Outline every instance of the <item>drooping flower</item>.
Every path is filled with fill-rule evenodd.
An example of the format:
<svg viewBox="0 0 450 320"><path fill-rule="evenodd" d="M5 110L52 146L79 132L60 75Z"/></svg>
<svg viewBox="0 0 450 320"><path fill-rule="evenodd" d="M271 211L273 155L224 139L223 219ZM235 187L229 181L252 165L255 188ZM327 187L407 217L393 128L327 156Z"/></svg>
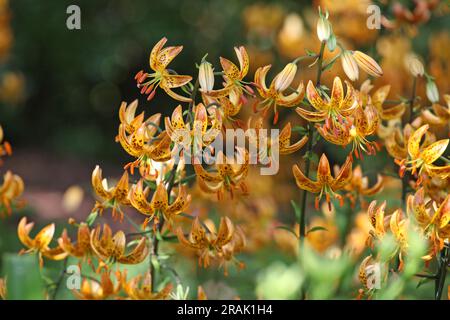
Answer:
<svg viewBox="0 0 450 320"><path fill-rule="evenodd" d="M151 273L147 271L144 275L138 275L128 281L126 280L127 274L126 269L121 276L121 285L126 294L129 299L136 300L163 300L168 298L173 286L171 283L167 284L162 290L155 292L153 290L152 284Z"/></svg>
<svg viewBox="0 0 450 320"><path fill-rule="evenodd" d="M343 122L343 118L350 116L358 106L357 102L355 100L353 87L347 82L347 92L345 98L342 82L339 77L334 77L333 86L331 94L331 99L323 99L319 94L312 81L309 81L307 86L306 93L309 102L316 111L310 111L300 107L296 108L296 112L307 121L316 122L320 122L329 119L333 122Z"/></svg>
<svg viewBox="0 0 450 320"><path fill-rule="evenodd" d="M363 173L360 165L357 165L353 170L352 177L350 181L343 189L347 192L346 195L350 200L353 207L356 203L356 200L361 196L370 196L374 195L382 190L383 186L383 179L381 175L377 173L377 182L371 187L369 187L369 180L367 176L363 176ZM339 167L335 167L335 175L339 171Z"/></svg>
<svg viewBox="0 0 450 320"><path fill-rule="evenodd" d="M407 209L408 215L413 216L415 220L425 235L429 237L433 246L431 253L432 256L439 252L444 246L444 241L450 238L450 195L448 195L440 204L432 201L428 202L426 200L424 188L419 188L414 195L409 195L407 201Z"/></svg>
<svg viewBox="0 0 450 320"><path fill-rule="evenodd" d="M250 133L249 136L249 145L254 147L254 149L259 151L259 157L266 157L270 156L272 146L275 142L270 139L263 134L261 134L261 130L265 130L263 126L264 120L262 117L258 117L253 122L253 118L249 118L247 127L248 127ZM288 155L293 153L297 151L303 147L308 140L308 136L305 136L301 139L295 143L291 144L291 137L292 131L291 124L292 123L288 122L281 131L278 136L278 151L280 155ZM267 145L264 150L263 145Z"/></svg>
<svg viewBox="0 0 450 320"><path fill-rule="evenodd" d="M222 125L222 117L216 108L214 108L207 110L203 104L199 103L194 109L194 118L192 126L188 123L186 124L183 118L183 112L181 104L174 110L171 117L165 117L165 126L167 133L172 141L179 144L184 148L191 151L192 142L196 148L198 142L200 145L210 145L221 131Z"/></svg>
<svg viewBox="0 0 450 320"><path fill-rule="evenodd" d="M66 229L64 229L62 234L58 241L59 246L69 255L78 258L83 258L87 257L89 259L93 252L91 247L90 238L90 231L89 226L85 223L81 223L78 227L77 237L77 241L73 244L71 240Z"/></svg>
<svg viewBox="0 0 450 320"><path fill-rule="evenodd" d="M263 112L263 116L265 116L270 108L273 108L275 112L274 121L273 121L276 125L278 118L277 106L289 107L293 107L299 104L303 100L304 94L304 86L302 81L296 89L292 89L291 85L294 79L297 69L297 64L292 62L286 65L284 69L278 74L275 77L268 88L266 84L266 76L272 65L258 68L255 73L255 82L257 86L257 89L260 95L264 100L259 103L259 109ZM289 89L292 93L285 95L285 91Z"/></svg>
<svg viewBox="0 0 450 320"><path fill-rule="evenodd" d="M226 58L220 57L220 62L223 69L225 84L225 88L219 92L225 92L232 89L238 89L239 92L245 91L251 93L252 93L252 89L243 81L244 77L247 75L249 68L249 59L248 54L244 46L236 47L234 49L239 62L239 68L232 62Z"/></svg>
<svg viewBox="0 0 450 320"><path fill-rule="evenodd" d="M366 138L375 133L377 129L379 120L376 108L372 106L368 106L364 109L361 107L356 108L353 113L353 118L346 119L346 122L325 122L324 126L315 125L319 133L324 139L337 145L345 146L352 142L352 151L358 159L363 156L363 151L369 155L375 154L377 149L379 148L376 142L370 141Z"/></svg>
<svg viewBox="0 0 450 320"><path fill-rule="evenodd" d="M50 224L41 229L33 239L29 235L35 223L27 223L26 217L23 217L20 221L18 227L18 235L19 239L28 249L22 249L20 253L37 252L39 257L39 262L41 269L43 266L43 256L51 260L61 260L67 257L67 253L63 249L58 246L54 248L50 248L49 246L53 238L55 230L55 224Z"/></svg>
<svg viewBox="0 0 450 320"><path fill-rule="evenodd" d="M170 227L173 217L187 210L191 201L191 196L187 194L186 187L180 184L178 189L178 193L174 201L169 205L169 196L163 183L158 184L150 202L147 199L150 189L148 187L144 189L142 178L137 184L132 187L130 194L130 200L132 205L141 213L147 216L146 220L144 222L144 228L150 220L155 219L155 225L157 225L161 215L167 220Z"/></svg>
<svg viewBox="0 0 450 320"><path fill-rule="evenodd" d="M409 124L406 124L402 132L398 127L394 126L391 133L386 135L388 136L385 139L385 145L386 149L390 156L394 158L399 160L407 158L408 154L407 148L407 144L410 136L414 132L415 128ZM423 142L421 144L421 148L423 148L435 141L435 138L433 134L426 132Z"/></svg>
<svg viewBox="0 0 450 320"><path fill-rule="evenodd" d="M446 101L447 107L445 107L437 103L433 103L430 109L426 109L421 112L421 117L424 121L426 123L432 126L449 126L450 122L450 95L444 95L444 100Z"/></svg>
<svg viewBox="0 0 450 320"><path fill-rule="evenodd" d="M105 270L101 275L100 282L92 279L83 279L81 285L80 290L73 290L73 294L79 299L84 300L104 300L112 297L120 292L121 286L119 280L115 285L111 279L110 272ZM120 276L116 273L116 277L120 280Z"/></svg>
<svg viewBox="0 0 450 320"><path fill-rule="evenodd" d="M154 96L158 87L160 87L171 97L176 100L184 102L190 102L191 99L180 95L174 92L172 89L184 86L192 80L191 76L175 74L167 68L169 64L182 50L184 46L170 46L163 49L164 46L168 39L164 37L152 49L149 59L150 68L155 72L153 74L146 73L141 70L136 74L135 79L137 82L139 88L141 88L141 94L148 94L148 100L151 100Z"/></svg>
<svg viewBox="0 0 450 320"><path fill-rule="evenodd" d="M394 106L390 107L386 107L383 105L389 93L390 89L390 85L386 85L379 88L372 94L369 93L373 87L370 82L370 80L366 80L361 86L359 93L359 98L362 106L373 105L377 109L379 116L382 120L387 120L398 119L402 116L405 111L406 107L405 103L402 102Z"/></svg>
<svg viewBox="0 0 450 320"><path fill-rule="evenodd" d="M13 206L17 207L21 207L24 203L19 198L22 194L24 190L24 185L23 181L21 177L17 175L12 173L11 171L7 171L4 176L4 180L2 185L0 185L0 217L6 212L7 215L11 215Z"/></svg>
<svg viewBox="0 0 450 320"><path fill-rule="evenodd" d="M143 165L144 167L150 160L159 161L168 161L171 157L171 152L170 145L171 141L166 131L161 131L159 127L161 114L155 114L144 121L144 117L143 113L134 118L136 105L132 104L127 108L123 107L119 113L121 121L117 138L116 139L127 153L138 159L126 165L125 168L130 168L132 174L135 167Z"/></svg>
<svg viewBox="0 0 450 320"><path fill-rule="evenodd" d="M113 235L110 227L106 223L103 226L103 233L99 225L91 231L90 239L92 248L96 255L105 263L116 262L124 264L137 264L141 262L145 259L149 252L145 237L142 237L134 248L128 254L126 251L127 246L125 233L122 231L118 231Z"/></svg>
<svg viewBox="0 0 450 320"><path fill-rule="evenodd" d="M450 177L450 165L439 166L432 164L443 155L449 143L450 139L444 139L435 142L426 147L421 147L421 143L422 139L428 130L430 125L425 124L412 133L408 140L407 147L408 153L408 157L400 160L396 159L396 163L400 166L400 175L403 176L406 170L411 171L413 175L417 173L421 175L422 171L432 177L436 176L445 179ZM418 184L421 182L420 177L419 178Z"/></svg>
<svg viewBox="0 0 450 320"><path fill-rule="evenodd" d="M104 209L111 207L113 211L112 212L113 217L116 217L116 214L119 214L121 219L123 219L123 214L120 205L130 205L130 202L128 198L129 187L129 183L128 172L125 170L122 176L115 186L109 186L107 180L102 178L102 172L101 168L97 165L92 174L92 185L95 192L102 201L97 201L93 211L99 210L100 213L102 213Z"/></svg>
<svg viewBox="0 0 450 320"><path fill-rule="evenodd" d="M244 196L248 194L248 188L245 179L248 173L249 161L249 155L247 150L238 150L238 160L234 161L225 156L222 151L219 151L217 155L217 160L215 166L215 172L205 170L201 164L194 164L194 170L197 175L197 182L201 190L208 193L215 193L219 200L223 199L224 193L229 192L232 198L239 188Z"/></svg>
<svg viewBox="0 0 450 320"><path fill-rule="evenodd" d="M352 158L348 156L345 162L335 177L332 177L329 162L325 154L322 154L319 163L317 171L317 180L313 181L304 175L297 165L293 165L293 172L297 185L301 189L306 190L312 193L320 193L315 199L315 206L318 210L320 200L324 194L328 205L331 206L330 197L332 196L339 200L342 206L343 202L343 198L337 191L341 190L350 182L352 175Z"/></svg>
<svg viewBox="0 0 450 320"><path fill-rule="evenodd" d="M207 268L213 260L218 262L226 267L225 262L233 259L234 255L242 250L245 245L245 238L242 232L239 228L234 226L230 219L227 217L221 217L219 228L217 232L213 223L208 220L203 225L197 217L193 221L191 230L187 239L181 228L177 228L177 235L180 243L197 251L199 256L199 265ZM241 263L238 263L239 267L243 267ZM226 268L224 272L228 272Z"/></svg>

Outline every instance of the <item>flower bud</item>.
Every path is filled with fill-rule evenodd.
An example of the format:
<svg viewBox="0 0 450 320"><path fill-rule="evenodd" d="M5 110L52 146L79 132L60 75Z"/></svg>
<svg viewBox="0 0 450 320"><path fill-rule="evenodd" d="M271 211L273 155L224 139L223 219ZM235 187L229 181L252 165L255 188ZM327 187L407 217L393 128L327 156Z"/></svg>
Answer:
<svg viewBox="0 0 450 320"><path fill-rule="evenodd" d="M327 18L324 16L320 16L318 21L317 24L317 34L318 38L321 42L326 41L330 38L331 34L331 25Z"/></svg>
<svg viewBox="0 0 450 320"><path fill-rule="evenodd" d="M345 50L342 54L341 57L341 61L343 69L348 78L352 81L354 81L358 79L359 75L359 71L357 63L350 51Z"/></svg>
<svg viewBox="0 0 450 320"><path fill-rule="evenodd" d="M384 74L381 68L375 60L371 57L364 53L360 51L353 51L353 56L360 68L367 72L370 75L377 77L378 77Z"/></svg>
<svg viewBox="0 0 450 320"><path fill-rule="evenodd" d="M405 66L408 71L415 77L422 76L424 75L424 67L422 63L419 59L415 54L410 54L408 55L407 55L404 62L405 62Z"/></svg>
<svg viewBox="0 0 450 320"><path fill-rule="evenodd" d="M438 89L434 81L430 80L431 81L427 81L426 88L426 94L429 101L433 103L437 103L439 100L439 94Z"/></svg>
<svg viewBox="0 0 450 320"><path fill-rule="evenodd" d="M295 76L297 69L297 65L294 63L288 63L285 67L276 77L274 85L276 91L281 92L285 90L289 87L293 80Z"/></svg>
<svg viewBox="0 0 450 320"><path fill-rule="evenodd" d="M214 83L214 75L213 71L212 64L206 61L202 61L199 68L199 77L200 91L205 92L209 92L213 89Z"/></svg>

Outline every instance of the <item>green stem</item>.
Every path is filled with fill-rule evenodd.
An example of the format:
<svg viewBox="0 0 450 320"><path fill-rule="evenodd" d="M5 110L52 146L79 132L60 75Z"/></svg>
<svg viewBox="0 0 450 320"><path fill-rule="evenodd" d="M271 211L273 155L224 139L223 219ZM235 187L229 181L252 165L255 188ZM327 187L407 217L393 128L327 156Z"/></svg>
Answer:
<svg viewBox="0 0 450 320"><path fill-rule="evenodd" d="M150 261L151 286L153 291L155 290L155 270L154 266L152 262L153 257L157 257L159 249L159 240L155 232L152 238L151 245L152 247ZM193 119L192 111L195 103L195 99L200 86L198 77L193 88L190 98L191 98L191 101L189 104L189 111L187 115L187 119L192 125ZM169 203L171 200L170 195L175 183L176 172L178 168L179 162L177 162L175 167L172 170L168 178L167 187L167 192L169 199ZM158 233L162 233L161 232L165 223L164 217L162 214L160 222L158 226Z"/></svg>
<svg viewBox="0 0 450 320"><path fill-rule="evenodd" d="M445 283L447 272L447 266L449 262L450 258L450 250L449 248L446 244L442 250L441 249L439 260L439 268L437 274L437 276L435 282L435 300L440 300L442 297L443 290Z"/></svg>
<svg viewBox="0 0 450 320"><path fill-rule="evenodd" d="M299 234L299 240L300 252L302 252L306 235L306 205L308 192L306 190L302 190L301 199L299 220L298 222L300 227ZM322 42L321 45L317 67L317 71L316 86L319 86L322 72L323 71L322 67L324 50L325 48L326 42ZM307 154L311 154L313 147L314 126L310 125L309 124L308 133ZM310 167L311 162L310 157L306 157L305 162L305 176L309 179ZM306 292L303 288L301 294L301 299L304 300L306 296Z"/></svg>
<svg viewBox="0 0 450 320"><path fill-rule="evenodd" d="M409 101L409 114L408 116L405 120L404 118L403 127L407 124L412 122L414 115L414 103L416 96L416 91L417 79L418 78L414 77L412 88L411 98ZM409 176L407 172L406 171L402 179L402 194L401 198L403 206L405 206L408 187L409 181Z"/></svg>

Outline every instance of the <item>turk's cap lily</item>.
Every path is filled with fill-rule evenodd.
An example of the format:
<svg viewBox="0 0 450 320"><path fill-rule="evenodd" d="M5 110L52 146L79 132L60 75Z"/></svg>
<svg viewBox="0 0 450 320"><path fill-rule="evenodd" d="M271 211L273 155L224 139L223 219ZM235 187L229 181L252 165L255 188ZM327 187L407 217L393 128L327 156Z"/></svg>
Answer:
<svg viewBox="0 0 450 320"><path fill-rule="evenodd" d="M19 240L29 249L21 252L26 252L37 251L39 255L39 262L41 267L43 266L43 262L42 257L43 256L52 260L61 260L67 257L67 253L63 251L60 247L50 248L49 247L54 235L55 229L55 224L50 224L46 226L39 231L34 238L30 238L30 233L35 223L27 223L26 217L23 217L20 221L18 227L18 234Z"/></svg>
<svg viewBox="0 0 450 320"><path fill-rule="evenodd" d="M239 62L239 68L232 62L226 58L220 57L220 62L224 72L225 76L225 80L230 81L228 82L241 81L247 75L249 68L249 59L248 54L244 46L236 47L234 49Z"/></svg>

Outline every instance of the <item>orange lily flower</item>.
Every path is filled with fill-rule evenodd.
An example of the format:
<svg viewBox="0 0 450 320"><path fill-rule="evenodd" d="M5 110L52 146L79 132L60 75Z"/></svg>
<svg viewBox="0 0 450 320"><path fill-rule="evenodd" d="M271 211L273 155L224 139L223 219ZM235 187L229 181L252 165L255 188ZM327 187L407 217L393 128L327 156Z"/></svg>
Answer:
<svg viewBox="0 0 450 320"><path fill-rule="evenodd" d="M272 81L269 87L266 86L266 76L272 65L258 68L255 73L255 82L257 86L257 89L260 95L264 100L259 105L264 117L272 106L274 108L275 114L273 123L276 124L278 119L278 113L277 108L278 106L289 107L294 107L302 102L304 95L304 86L302 81L295 91L285 96L284 92L289 89L294 79L297 69L297 65L294 63L288 63L285 67Z"/></svg>
<svg viewBox="0 0 450 320"><path fill-rule="evenodd" d="M144 189L143 184L142 178L137 184L132 187L130 194L130 201L134 208L144 215L148 216L144 222L144 229L151 219L155 218L155 225L157 225L159 220L158 214L161 213L168 222L170 227L173 217L187 210L191 201L191 196L187 194L185 186L179 185L179 191L175 200L169 206L169 196L163 183L158 184L150 202L147 200L148 194L150 189L148 187Z"/></svg>
<svg viewBox="0 0 450 320"><path fill-rule="evenodd" d="M23 217L20 221L18 227L18 235L19 239L28 249L22 249L20 253L37 252L39 257L39 262L41 269L43 266L43 256L49 259L54 260L61 260L67 258L67 253L63 251L61 247L49 248L49 245L53 237L55 230L55 224L50 224L40 230L38 234L32 239L29 235L35 223L27 223L26 217Z"/></svg>
<svg viewBox="0 0 450 320"><path fill-rule="evenodd" d="M330 118L333 123L337 121L342 122L344 118L350 116L358 106L354 96L354 90L350 83L346 81L345 82L347 86L347 92L344 99L344 92L342 82L339 77L334 77L333 86L331 95L331 99L325 100L320 96L313 83L309 80L306 90L307 99L316 111L309 111L300 107L296 108L296 112L307 121L314 122L320 122Z"/></svg>
<svg viewBox="0 0 450 320"><path fill-rule="evenodd" d="M353 111L354 115L353 120L346 123L334 122L329 123L328 121L322 126L316 125L317 130L322 137L333 144L345 146L351 143L353 144L352 151L358 159L363 156L362 151L363 151L369 155L375 154L377 149L379 148L377 143L367 140L366 137L375 133L378 127L378 123L379 121L376 109L372 106L368 106L364 109L360 106Z"/></svg>
<svg viewBox="0 0 450 320"><path fill-rule="evenodd" d="M79 258L89 257L93 253L90 242L90 231L88 225L85 223L80 223L78 229L77 238L77 242L73 243L68 235L67 231L68 230L64 229L62 234L58 241L59 246L67 253L71 256Z"/></svg>
<svg viewBox="0 0 450 320"><path fill-rule="evenodd" d="M278 146L280 155L288 155L293 153L299 150L305 145L308 140L308 136L305 136L301 139L295 143L291 144L291 137L292 131L290 121L283 127L278 137ZM254 145L257 150L261 150L260 145L261 142L267 142L267 154L264 156L269 156L270 152L272 141L268 139L259 135L260 130L264 129L263 126L264 119L262 117L258 117L252 126L252 118L249 118L248 123L248 128L251 128L255 130L255 135L250 135L249 140L250 145Z"/></svg>
<svg viewBox="0 0 450 320"><path fill-rule="evenodd" d="M121 178L114 187L108 186L108 181L102 178L102 172L101 168L97 165L92 174L92 185L95 192L101 200L103 202L97 202L93 210L99 209L100 213L102 213L104 208L112 207L113 209L112 213L114 218L118 212L122 221L123 218L123 214L119 205L123 205L127 206L131 204L128 198L129 187L129 183L128 172L125 170Z"/></svg>
<svg viewBox="0 0 450 320"><path fill-rule="evenodd" d="M10 155L12 154L12 150L11 146L8 141L3 141L4 137L4 133L2 128L0 125L0 156L9 155Z"/></svg>
<svg viewBox="0 0 450 320"><path fill-rule="evenodd" d="M119 293L120 289L121 289L119 280L115 286L113 282L110 277L110 272L106 271L101 274L101 279L99 282L94 280L83 279L80 290L73 290L74 295L79 299L84 300L104 300L109 298ZM119 275L117 279L120 279Z"/></svg>
<svg viewBox="0 0 450 320"><path fill-rule="evenodd" d="M125 250L127 246L125 233L123 231L119 231L112 235L112 231L108 225L104 224L103 227L103 233L99 225L92 231L90 236L91 246L96 255L104 262L116 262L124 264L137 264L143 261L149 253L145 237L141 238L138 243L130 253L126 254Z"/></svg>
<svg viewBox="0 0 450 320"><path fill-rule="evenodd" d="M320 193L315 199L315 207L318 211L320 199L325 194L329 208L331 208L330 196L333 196L340 201L341 206L343 203L343 199L341 195L335 192L343 189L351 181L352 173L352 161L351 157L347 157L346 161L334 179L331 175L329 162L325 154L322 154L319 163L317 171L317 181L313 181L304 175L297 165L292 166L293 172L297 185L301 189L306 190L312 193Z"/></svg>
<svg viewBox="0 0 450 320"><path fill-rule="evenodd" d="M401 132L399 128L394 128L393 132L385 138L385 146L388 153L394 158L399 160L404 159L408 157L407 145L409 138L414 131L414 127L407 123ZM424 140L421 144L421 148L425 147L435 141L434 135L426 131Z"/></svg>
<svg viewBox="0 0 450 320"><path fill-rule="evenodd" d="M159 129L160 118L161 114L156 114L149 117L146 121L142 121L141 115L128 122L128 120L122 121L119 127L119 131L117 139L125 151L132 156L138 159L126 165L125 168L130 167L131 172L133 173L135 167L139 165L145 165L149 160L160 161L168 161L171 157L171 153L170 146L171 140L166 131L161 131L155 138L155 136ZM137 126L138 126L136 130L130 131ZM132 126L128 123L133 123L133 126Z"/></svg>
<svg viewBox="0 0 450 320"><path fill-rule="evenodd" d="M420 188L415 194L408 197L407 204L408 214L413 215L417 223L425 233L429 235L434 246L434 254L438 252L443 248L445 240L450 239L450 194L439 204L433 202L431 206L425 200L425 195L424 188Z"/></svg>
<svg viewBox="0 0 450 320"><path fill-rule="evenodd" d="M228 217L221 217L219 228L217 232L213 223L208 219L203 226L197 216L193 222L188 238L186 238L181 228L178 228L176 233L181 244L196 250L199 255L199 265L206 268L210 265L212 260L217 261L223 265L227 261L231 260L234 256L234 254L242 250L245 245L245 239L241 230L233 225L231 221ZM242 268L242 263L238 265ZM225 268L225 273L228 271Z"/></svg>
<svg viewBox="0 0 450 320"><path fill-rule="evenodd" d="M437 103L433 103L432 108L433 112L428 109L424 110L421 114L421 118L427 123L431 125L439 126L443 126L447 125L448 126L450 122L450 95L443 95L447 105L447 108Z"/></svg>
<svg viewBox="0 0 450 320"><path fill-rule="evenodd" d="M247 75L249 68L249 58L245 47L241 46L239 47L234 47L235 52L239 62L239 67L235 64L226 58L220 57L220 62L223 69L225 84L225 88L219 92L221 92L233 89L237 89L239 92L246 91L252 94L253 90L243 81L244 77Z"/></svg>
<svg viewBox="0 0 450 320"><path fill-rule="evenodd" d="M203 145L208 145L212 143L221 131L222 125L222 117L216 108L212 111L208 111L202 103L199 103L194 110L194 116L193 127L191 130L189 122L188 124L184 123L182 106L180 104L173 112L171 118L167 117L165 119L165 126L167 133L172 141L179 143L188 144L192 143L192 137L196 142L200 138ZM208 112L211 116L211 119L208 118ZM188 147L190 145L184 145L184 147Z"/></svg>
<svg viewBox="0 0 450 320"><path fill-rule="evenodd" d="M16 207L20 207L23 205L23 201L17 200L22 194L24 190L24 185L23 181L20 176L14 174L8 170L4 176L4 180L2 185L0 185L0 217L6 210L6 214L11 215L12 211L12 207L13 203Z"/></svg>
<svg viewBox="0 0 450 320"><path fill-rule="evenodd" d="M172 290L172 284L167 284L161 291L157 292L153 292L152 288L151 273L147 271L144 276L140 275L137 276L128 281L126 279L127 274L125 269L121 277L121 284L123 289L127 295L129 299L136 300L162 300L167 299L169 295Z"/></svg>
<svg viewBox="0 0 450 320"><path fill-rule="evenodd" d="M219 150L217 157L216 172L206 171L201 164L194 164L194 170L197 175L197 182L201 190L208 193L213 193L217 194L217 198L222 201L223 195L228 191L233 198L236 189L240 189L244 195L248 195L248 188L245 179L248 173L249 161L249 155L247 150L244 151L239 151L238 156L242 156L242 153L244 153L242 164L234 163L225 157L223 153Z"/></svg>
<svg viewBox="0 0 450 320"><path fill-rule="evenodd" d="M392 107L388 108L384 107L383 104L388 96L390 89L390 85L386 85L379 88L370 96L370 92L373 87L370 82L370 80L366 80L361 86L359 93L359 98L363 106L372 105L377 109L379 117L383 120L388 120L397 119L401 117L405 111L406 107L405 103L400 103Z"/></svg>
<svg viewBox="0 0 450 320"><path fill-rule="evenodd" d="M412 133L408 140L407 148L409 157L399 160L396 159L396 163L400 166L400 175L403 176L406 170L410 170L414 176L418 171L419 176L423 171L432 177L436 176L446 180L450 175L450 165L442 166L432 165L445 151L449 143L450 139L445 139L437 141L424 148L423 149L420 145L421 140L428 130L429 125L424 125ZM420 185L421 179L419 179L418 183Z"/></svg>
<svg viewBox="0 0 450 320"><path fill-rule="evenodd" d="M370 196L374 195L382 190L383 186L383 178L379 173L377 176L377 182L371 187L369 187L369 180L367 176L363 176L362 170L360 165L357 165L353 170L352 177L349 184L348 184L343 188L347 192L346 196L350 199L352 206L354 206L356 202L356 198L360 197L362 195L366 196ZM339 168L335 166L335 174L339 173Z"/></svg>
<svg viewBox="0 0 450 320"><path fill-rule="evenodd" d="M184 102L190 102L191 98L184 97L172 91L173 88L177 88L185 85L192 80L192 76L174 74L167 69L167 67L172 60L182 51L183 46L170 46L163 49L163 47L167 41L167 38L163 37L152 49L149 59L150 68L155 72L153 74L145 73L141 70L136 74L135 79L141 89L141 94L148 94L148 100L151 100L154 96L158 87L160 87L171 97L176 100ZM146 80L150 78L147 82Z"/></svg>

